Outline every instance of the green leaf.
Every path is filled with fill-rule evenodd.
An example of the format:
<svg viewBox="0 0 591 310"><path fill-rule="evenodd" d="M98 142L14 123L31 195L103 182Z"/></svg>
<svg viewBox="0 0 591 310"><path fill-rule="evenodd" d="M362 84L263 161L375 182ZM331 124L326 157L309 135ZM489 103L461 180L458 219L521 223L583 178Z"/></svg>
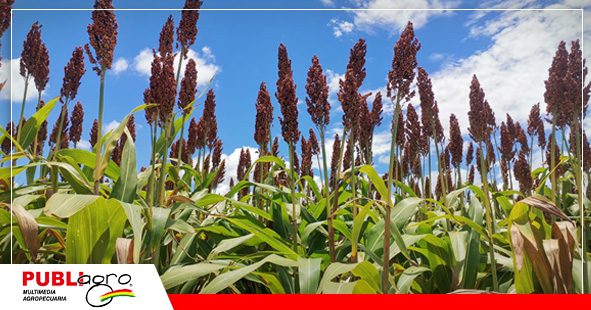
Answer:
<svg viewBox="0 0 591 310"><path fill-rule="evenodd" d="M87 206L93 203L101 197L93 195L80 195L70 194L55 193L51 197L46 203L44 210L44 213L50 216L55 216L61 218L68 218Z"/></svg>
<svg viewBox="0 0 591 310"><path fill-rule="evenodd" d="M134 236L133 235L134 246L133 259L135 264L139 263L141 250L143 241L142 240L142 236L143 228L145 224L142 215L142 207L136 205L120 202L120 204L123 208L129 222L132 228Z"/></svg>
<svg viewBox="0 0 591 310"><path fill-rule="evenodd" d="M390 201L390 197L388 197L388 190L382 178L376 171L372 166L366 165L364 165L359 168L359 171L366 174L382 198L383 199L387 199L386 202Z"/></svg>
<svg viewBox="0 0 591 310"><path fill-rule="evenodd" d="M225 289L239 280L256 270L267 262L282 266L292 267L297 265L295 261L284 258L274 254L268 256L262 260L256 263L231 271L224 273L220 275L215 278L204 287L199 293L202 294L214 294L219 292Z"/></svg>
<svg viewBox="0 0 591 310"><path fill-rule="evenodd" d="M247 235L235 238L225 239L220 242L210 253L208 257L208 261L212 259L220 253L225 252L243 244L244 243L254 237L254 234L249 234Z"/></svg>
<svg viewBox="0 0 591 310"><path fill-rule="evenodd" d="M329 265L326 269L319 285L319 287L316 293L320 294L321 293L330 293L327 291L334 291L334 284L337 284L331 281L336 277L342 274L350 272L358 265L356 264L345 264L336 262L338 263L333 263ZM352 291L353 286L350 290Z"/></svg>
<svg viewBox="0 0 591 310"><path fill-rule="evenodd" d="M322 258L298 258L298 269L300 293L305 294L313 294L317 291L320 277L321 266Z"/></svg>
<svg viewBox="0 0 591 310"><path fill-rule="evenodd" d="M127 203L132 203L135 199L137 187L137 180L138 182L136 171L137 167L136 160L136 152L135 145L130 134L126 128L127 139L123 148L120 168L121 172L121 176L116 183L111 193L111 198L115 198Z"/></svg>
<svg viewBox="0 0 591 310"><path fill-rule="evenodd" d="M59 97L56 97L47 102L44 106L34 113L25 123L22 127L19 133L19 143L21 148L26 149L34 140L42 124L48 117L51 112L54 108L58 101Z"/></svg>
<svg viewBox="0 0 591 310"><path fill-rule="evenodd" d="M95 165L96 158L96 154L86 150L78 149L60 149L56 154L57 157L66 156L73 158L79 165L83 165L90 168L94 169ZM105 171L105 176L115 181L119 179L120 174L119 169L114 162L110 160Z"/></svg>
<svg viewBox="0 0 591 310"><path fill-rule="evenodd" d="M169 289L180 285L188 281L196 279L217 271L228 266L220 264L204 263L197 264L179 267L177 266L173 266L160 276L160 278L165 289Z"/></svg>
<svg viewBox="0 0 591 310"><path fill-rule="evenodd" d="M273 248L278 251L284 254L288 257L292 259L297 259L298 255L287 245L280 239L276 232L267 228L262 228L253 223L243 219L235 218L227 218L226 220L240 228L245 230L253 234Z"/></svg>
<svg viewBox="0 0 591 310"><path fill-rule="evenodd" d="M123 229L126 221L126 217L123 209L117 201L113 200L108 200L100 197L93 202L81 208L68 219L68 223L66 245L66 263L78 264L91 263L99 263L101 264L110 263L115 251L115 247L116 239L122 235Z"/></svg>
<svg viewBox="0 0 591 310"><path fill-rule="evenodd" d="M372 289L373 293L381 291L380 273L376 266L367 261L359 262L356 267L352 271L353 274L358 277L365 281Z"/></svg>
<svg viewBox="0 0 591 310"><path fill-rule="evenodd" d="M411 288L412 284L416 278L422 274L422 273L430 271L430 269L425 267L419 266L411 266L403 271L398 280L397 285L398 289L401 293L406 294L411 293Z"/></svg>
<svg viewBox="0 0 591 310"><path fill-rule="evenodd" d="M465 266L463 276L463 282L462 287L468 289L475 289L476 287L477 275L479 270L480 260L480 234L476 229L469 228L468 244L467 245ZM474 223L483 223L483 208L478 199L471 199L470 204L469 215Z"/></svg>

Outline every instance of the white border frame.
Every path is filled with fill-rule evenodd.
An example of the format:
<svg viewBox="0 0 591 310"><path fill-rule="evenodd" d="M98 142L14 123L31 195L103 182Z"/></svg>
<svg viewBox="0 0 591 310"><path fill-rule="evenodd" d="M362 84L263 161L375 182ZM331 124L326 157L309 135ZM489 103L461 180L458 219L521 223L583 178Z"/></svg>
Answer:
<svg viewBox="0 0 591 310"><path fill-rule="evenodd" d="M584 60L584 9L564 8L542 8L502 9L498 8L482 9L454 8L444 9L429 8L417 9L412 9L402 8L398 9L388 8L381 9L363 8L307 8L244 8L240 9L236 8L218 9L220 8L203 8L198 11L344 11L348 12L363 11L486 11L495 12L518 11L579 11L581 15L581 52ZM13 44L13 12L18 11L93 11L96 9L90 8L77 8L67 9L45 8L41 9L27 8L15 8L11 9L10 34L10 119L12 122L13 106L12 60L13 56L12 50ZM182 9L174 8L168 9L164 8L160 9L140 8L116 8L114 9L99 9L110 11L191 11L195 9ZM585 252L584 245L581 241L581 249L582 253L581 266L582 270L581 277L581 284L582 294L585 294L584 270ZM581 119L584 120L584 113L583 109L584 101L584 86L581 90ZM584 240L585 228L585 217L583 213L581 225L581 240ZM13 146L11 140L11 151L10 156L11 160L10 173L12 177L13 171L12 163L13 159ZM11 225L11 241L10 259L11 265L13 257L12 253L13 241L12 236L13 226ZM13 193L11 188L10 194L11 208L10 208L11 224L13 219L12 207ZM582 153L581 169L582 177L584 177L584 171L583 167L584 157ZM581 127L581 145L583 145L583 132L584 126L582 122ZM582 205L580 213L584 211L584 204ZM585 84L582 76L581 81L581 85ZM590 183L591 179L586 181ZM581 71L584 71L582 66Z"/></svg>

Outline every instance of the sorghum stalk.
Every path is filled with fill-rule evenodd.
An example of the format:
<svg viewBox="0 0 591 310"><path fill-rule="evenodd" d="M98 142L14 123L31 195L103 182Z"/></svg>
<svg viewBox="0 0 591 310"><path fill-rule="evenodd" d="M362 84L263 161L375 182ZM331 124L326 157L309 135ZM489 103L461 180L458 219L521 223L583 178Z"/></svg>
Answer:
<svg viewBox="0 0 591 310"><path fill-rule="evenodd" d="M102 150L102 131L103 121L104 99L105 72L104 66L101 70L100 79L99 104L98 120L97 133L97 142L95 148L96 154L95 167L99 167L101 162ZM94 194L97 195L99 194L99 185L101 177L97 174L95 174L94 179Z"/></svg>
<svg viewBox="0 0 591 310"><path fill-rule="evenodd" d="M554 170L556 163L555 162L556 134L556 120L555 122L556 116L553 116L552 121L552 131L551 135L552 139L551 144L552 142L550 153L551 151L551 157L549 171L551 175L552 190L551 193L552 200L556 206L557 201L557 197L556 193L557 189L556 177L555 168ZM555 106L553 115L556 115L556 108Z"/></svg>
<svg viewBox="0 0 591 310"><path fill-rule="evenodd" d="M388 176L387 183L387 190L386 204L387 202L384 229L384 236L383 253L384 257L382 279L382 287L383 293L388 293L389 281L390 257L390 238L391 230L390 232L391 220L391 209L393 208L392 193L392 188L395 160L395 152L398 127L398 119L401 107L400 106L400 96L396 95L396 100L392 130Z"/></svg>
<svg viewBox="0 0 591 310"><path fill-rule="evenodd" d="M354 132L353 129L349 137L350 141L349 145L350 149L351 161L350 178L352 198L351 198L353 210L353 219L357 218L358 209L357 211L356 192L356 185L355 178L356 180L355 163L355 143ZM352 240L352 245L351 260L352 264L357 262L357 244L358 240Z"/></svg>
<svg viewBox="0 0 591 310"><path fill-rule="evenodd" d="M65 110L67 110L67 106L68 102L67 100L62 106L62 109L61 109L59 122L57 135L55 149L53 157L60 150L62 138L62 134L63 126L65 115ZM51 171L52 177L52 183L53 193L57 192L57 177L58 171L57 167L52 167Z"/></svg>
<svg viewBox="0 0 591 310"><path fill-rule="evenodd" d="M324 126L320 126L320 130L321 148L323 160L324 180L325 187L324 188L325 192L327 215L328 235L329 251L331 262L336 262L335 246L334 233L333 220L332 207L329 202L330 198L330 190L328 172L327 158L326 157L327 155L325 143L325 130Z"/></svg>
<svg viewBox="0 0 591 310"><path fill-rule="evenodd" d="M494 251L494 239L493 241L494 230L492 209L490 204L487 171L487 161L485 158L485 153L482 146L482 142L479 142L479 147L482 151L480 153L481 168L481 172L483 187L483 191L485 196L483 200L485 206L486 218L486 222L488 231L487 235L489 244L489 257L491 261L491 265L493 288L494 291L498 291L498 284L496 268L496 263Z"/></svg>
<svg viewBox="0 0 591 310"><path fill-rule="evenodd" d="M575 145L576 150L575 159L575 176L577 187L577 191L581 226L581 230L584 231L585 227L584 225L585 221L585 217L583 197L584 188L583 187L583 174L582 156L581 135L581 131L579 125L579 119L580 115L576 115L576 112L573 119L573 129L571 129L575 131L575 136L576 140ZM582 236L583 262L583 283L588 283L588 271L587 267L588 263L586 258L586 254L587 238L584 232L580 235ZM583 293L589 292L589 287L583 286Z"/></svg>
<svg viewBox="0 0 591 310"><path fill-rule="evenodd" d="M180 75L182 66L183 58L185 47L181 45L181 51L179 57L179 64L177 70L176 76L176 80L177 88L180 81ZM182 121L180 133L180 138L179 142L183 140L185 125L186 118L187 114L183 110L182 112ZM177 162L177 167L180 167L181 163L181 157L183 145L183 143L179 143L179 146Z"/></svg>
<svg viewBox="0 0 591 310"><path fill-rule="evenodd" d="M16 141L20 141L20 135L22 127L23 120L24 118L25 106L27 95L29 80L30 76L28 73L25 79L25 81L24 92L21 107L18 125Z"/></svg>
<svg viewBox="0 0 591 310"><path fill-rule="evenodd" d="M292 210L292 234L293 250L297 253L298 237L298 227L296 213L296 206L295 185L294 160L294 156L295 156L293 144L292 142L289 142L289 151L290 173L289 182L291 194Z"/></svg>
<svg viewBox="0 0 591 310"><path fill-rule="evenodd" d="M446 183L445 176L443 172L440 154L439 149L439 143L434 139L437 160L438 162L438 168L440 180L442 188L442 197L445 197L447 194L447 188ZM433 131L437 136L436 132L437 133L434 120L431 120L431 126Z"/></svg>

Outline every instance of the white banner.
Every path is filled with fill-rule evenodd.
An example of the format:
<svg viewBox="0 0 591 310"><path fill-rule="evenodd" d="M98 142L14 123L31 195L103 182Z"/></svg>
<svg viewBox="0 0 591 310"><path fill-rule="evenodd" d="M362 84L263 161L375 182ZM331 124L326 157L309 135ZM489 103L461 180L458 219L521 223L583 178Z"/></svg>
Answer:
<svg viewBox="0 0 591 310"><path fill-rule="evenodd" d="M106 309L173 309L154 266L150 264L140 265L126 265L94 264L90 265L76 264L52 265L48 264L31 264L29 265L0 265L0 294L2 307L10 305L19 307L16 309L93 309L97 308Z"/></svg>

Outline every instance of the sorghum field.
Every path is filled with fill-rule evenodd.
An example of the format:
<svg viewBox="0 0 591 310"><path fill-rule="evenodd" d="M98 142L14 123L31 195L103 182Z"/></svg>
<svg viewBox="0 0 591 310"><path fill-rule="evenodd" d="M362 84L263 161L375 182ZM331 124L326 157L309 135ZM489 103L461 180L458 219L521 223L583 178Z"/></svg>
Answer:
<svg viewBox="0 0 591 310"><path fill-rule="evenodd" d="M574 293L589 289L590 232L591 148L581 126L588 106L590 87L579 41L556 43L557 48L545 84L544 102L532 105L527 124L494 112L475 71L464 103L469 106L469 132L462 132L455 115L441 120L430 76L416 60L421 46L410 21L399 37L393 38L393 55L385 93L367 94L359 92L366 76L365 63L366 43L362 38L351 48L345 76L340 80L338 98L345 116L341 119L330 119L327 78L318 57L313 58L307 74L305 105L299 105L287 47L278 41L277 82L261 83L256 100L256 119L243 121L258 146L258 157L243 149L236 176L227 192L217 190L226 173L226 162L221 158L223 143L218 137L215 91L197 88L196 63L185 55L197 38L200 0L187 0L180 21L164 20L159 42L149 42L154 48L151 75L143 95L115 129L103 132L104 91L117 43L117 17L110 0L96 0L86 44L75 49L65 69L59 98L37 98L37 112L24 116L27 91L12 97L23 101L22 110L15 109L12 121L1 130L0 207L0 260L5 263L154 263L169 293ZM42 39L41 24L34 23L24 41L19 73L41 93L48 81L48 49ZM375 127L381 124L384 104L394 106L388 171L377 171L372 160L372 140ZM81 85L96 88L96 104L75 102L82 75L98 74L101 85ZM100 111L90 132L81 132L85 108ZM136 140L135 118L146 117L151 135ZM9 27L11 0L1 0L1 33ZM91 137L92 151L75 148L82 135ZM343 132L335 136L328 134L327 125L342 121ZM314 128L300 128L298 118L309 112ZM151 154L137 154L136 143L150 143ZM271 124L278 117L282 136L271 135ZM541 165L532 167L534 151L544 157ZM138 169L140 156L149 156L149 164ZM48 115L60 115L56 124L47 124ZM177 67L173 62L176 52L183 56ZM280 143L290 151L279 154ZM463 177L461 166L470 171Z"/></svg>

